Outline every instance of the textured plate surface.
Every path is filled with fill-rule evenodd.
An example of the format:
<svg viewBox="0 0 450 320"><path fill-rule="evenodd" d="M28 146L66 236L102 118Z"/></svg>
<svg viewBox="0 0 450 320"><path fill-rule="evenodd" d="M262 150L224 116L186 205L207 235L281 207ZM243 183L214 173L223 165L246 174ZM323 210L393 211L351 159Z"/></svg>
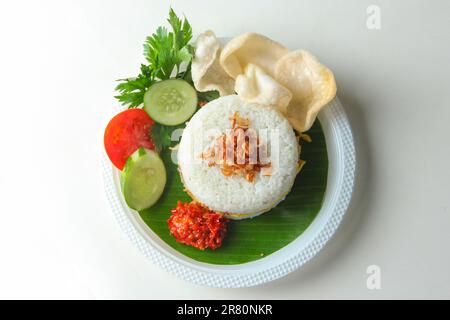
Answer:
<svg viewBox="0 0 450 320"><path fill-rule="evenodd" d="M300 236L281 249L259 260L246 263L231 265L216 265L208 263L203 263L189 258L179 252L165 242L147 226L137 213L127 208L122 198L119 186L118 172L113 169L105 154L103 161L103 170L106 192L116 218L121 228L145 256L155 263L180 277L192 282L205 285L219 287L238 287L253 286L279 278L297 269L317 254L334 233L347 209L350 201L353 185L355 166L355 154L353 140L347 117L337 97L320 113L319 119L323 129L326 141L329 161L327 188L324 201L321 209L312 223Z"/></svg>

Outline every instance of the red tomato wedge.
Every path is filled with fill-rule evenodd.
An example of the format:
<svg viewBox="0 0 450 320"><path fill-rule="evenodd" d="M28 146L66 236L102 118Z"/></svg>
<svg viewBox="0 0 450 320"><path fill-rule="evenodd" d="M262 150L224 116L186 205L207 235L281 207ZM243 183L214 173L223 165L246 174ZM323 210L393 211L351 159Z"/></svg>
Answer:
<svg viewBox="0 0 450 320"><path fill-rule="evenodd" d="M130 109L120 113L113 117L106 127L104 137L104 145L107 153L111 161L118 169L122 170L129 156L135 152L138 148L142 147L153 150L155 149L155 145L151 138L151 129L154 124L154 122L144 110L140 109Z"/></svg>

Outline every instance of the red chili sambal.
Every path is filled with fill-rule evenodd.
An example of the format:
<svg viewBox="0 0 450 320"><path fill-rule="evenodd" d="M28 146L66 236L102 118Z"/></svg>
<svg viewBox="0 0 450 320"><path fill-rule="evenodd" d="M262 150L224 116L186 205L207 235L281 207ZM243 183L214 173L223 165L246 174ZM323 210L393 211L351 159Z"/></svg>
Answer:
<svg viewBox="0 0 450 320"><path fill-rule="evenodd" d="M176 209L171 210L172 215L168 220L168 224L170 232L176 239L180 243L195 247L201 250L205 250L206 248L215 249L220 247L227 231L227 227L229 220L224 217L221 213L215 212L208 209L195 202L185 203L178 201Z"/></svg>

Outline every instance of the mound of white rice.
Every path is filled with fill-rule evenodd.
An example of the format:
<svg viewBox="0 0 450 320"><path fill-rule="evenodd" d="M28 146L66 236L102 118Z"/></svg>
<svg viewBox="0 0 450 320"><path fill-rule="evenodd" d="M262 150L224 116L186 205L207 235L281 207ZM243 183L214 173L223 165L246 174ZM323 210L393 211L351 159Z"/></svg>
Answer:
<svg viewBox="0 0 450 320"><path fill-rule="evenodd" d="M269 107L243 101L235 95L218 98L204 106L192 117L184 131L178 150L178 160L180 172L186 190L194 199L212 210L222 212L231 218L239 219L251 217L260 214L269 210L280 202L290 190L296 177L299 154L299 147L293 129L286 119L277 111ZM209 166L208 161L201 158L201 154L211 147L216 138L225 133L225 130L232 128L230 119L237 111L240 118L246 118L250 120L250 127L258 132L259 129L267 129L268 133L265 140L272 166L272 172L271 176L264 176L260 171L255 177L254 182L249 182L242 175L224 176L219 166ZM270 153L277 149L278 155ZM274 150L272 146L279 145Z"/></svg>

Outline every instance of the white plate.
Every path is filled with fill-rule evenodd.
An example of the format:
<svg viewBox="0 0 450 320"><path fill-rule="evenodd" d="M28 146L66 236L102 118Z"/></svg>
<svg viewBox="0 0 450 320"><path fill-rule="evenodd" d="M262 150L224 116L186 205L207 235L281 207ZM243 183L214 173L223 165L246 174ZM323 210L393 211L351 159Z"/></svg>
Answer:
<svg viewBox="0 0 450 320"><path fill-rule="evenodd" d="M323 206L314 220L305 232L287 246L268 256L259 260L239 265L224 266L208 264L196 261L183 255L169 246L163 241L142 221L137 213L126 206L120 189L119 178L119 171L114 168L104 152L102 164L104 180L106 191L113 213L121 228L127 235L133 244L148 258L154 263L183 279L198 284L216 287L230 288L254 286L274 280L284 276L302 266L319 252L333 235L341 221L348 207L353 189L355 166L355 154L353 138L346 114L339 100L336 98L320 112L319 117L325 136L329 160L328 180Z"/></svg>

